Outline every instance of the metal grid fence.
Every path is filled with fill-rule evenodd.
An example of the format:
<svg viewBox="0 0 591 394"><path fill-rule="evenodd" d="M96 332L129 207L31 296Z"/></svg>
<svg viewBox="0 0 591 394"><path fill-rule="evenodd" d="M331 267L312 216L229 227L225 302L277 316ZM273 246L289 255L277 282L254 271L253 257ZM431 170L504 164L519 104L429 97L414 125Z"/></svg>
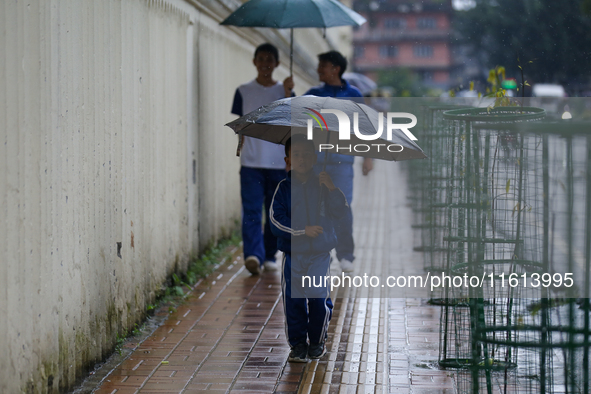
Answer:
<svg viewBox="0 0 591 394"><path fill-rule="evenodd" d="M424 253L425 270L443 272L451 276L482 278L478 286L443 287L434 291L430 302L442 305L440 336L440 367L457 369L457 386L460 392L513 393L589 392L589 348L590 344L589 291L591 248L591 178L591 143L587 135L591 128L586 124L539 122L545 117L542 109L527 107L453 109L434 105L423 108L425 123L419 138L429 159L411 166L416 227L420 233L420 244L414 249ZM574 286L566 288L565 273L571 273ZM532 286L532 278L538 278L538 286Z"/></svg>

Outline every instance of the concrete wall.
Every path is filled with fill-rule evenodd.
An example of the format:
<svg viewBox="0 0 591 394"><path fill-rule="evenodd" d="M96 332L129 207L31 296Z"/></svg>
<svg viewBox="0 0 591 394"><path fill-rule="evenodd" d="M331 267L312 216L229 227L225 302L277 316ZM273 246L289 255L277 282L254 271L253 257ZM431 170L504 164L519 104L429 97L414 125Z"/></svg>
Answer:
<svg viewBox="0 0 591 394"><path fill-rule="evenodd" d="M236 138L223 124L233 119L229 112L235 87L256 76L251 61L255 46L267 40L279 45L284 66L275 73L278 80L287 76L289 31L224 28L217 24L239 5L234 1L128 0L13 0L0 2L0 316L0 393L57 392L71 387L95 363L112 352L117 335L142 320L146 308L171 272L185 270L188 257L232 227L240 215L238 160L235 156ZM300 94L315 82L316 54L344 42L342 29L325 39L319 30L309 29L296 32L296 91Z"/></svg>

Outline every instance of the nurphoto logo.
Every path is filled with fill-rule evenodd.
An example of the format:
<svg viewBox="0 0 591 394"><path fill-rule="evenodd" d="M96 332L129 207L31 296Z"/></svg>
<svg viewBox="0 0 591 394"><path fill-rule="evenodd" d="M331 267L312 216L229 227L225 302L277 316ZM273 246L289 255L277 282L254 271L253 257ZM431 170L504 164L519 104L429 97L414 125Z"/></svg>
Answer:
<svg viewBox="0 0 591 394"><path fill-rule="evenodd" d="M377 148L378 153L382 147L393 153L401 152L404 148L401 144L391 143L393 130L400 129L412 142L418 139L408 130L417 124L417 118L413 114L402 112L388 112L386 115L386 137L382 138L384 127L384 117L380 111L378 121L378 127L374 134L361 133L359 129L359 112L353 112L353 133L359 140L368 141L375 141L379 143L368 144L338 145L324 143L326 144L319 144L319 151L336 149L337 152L344 151L362 153L367 152L373 147ZM351 140L351 121L348 115L344 111L333 109L321 109L320 112L310 108L305 108L312 113L305 113L313 118L307 120L307 140L313 140L313 124L315 120L321 130L328 129L327 123L322 114L332 114L337 117L339 126L339 141L344 141ZM399 119L401 118L410 119L411 123L394 123L394 119Z"/></svg>

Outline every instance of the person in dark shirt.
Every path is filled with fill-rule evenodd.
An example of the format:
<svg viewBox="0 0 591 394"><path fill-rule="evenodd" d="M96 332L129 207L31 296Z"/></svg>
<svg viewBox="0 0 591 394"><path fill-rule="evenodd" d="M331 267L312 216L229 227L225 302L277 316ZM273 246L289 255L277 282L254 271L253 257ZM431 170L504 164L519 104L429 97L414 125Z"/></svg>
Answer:
<svg viewBox="0 0 591 394"><path fill-rule="evenodd" d="M317 70L322 85L310 89L304 94L325 97L347 98L360 101L362 96L361 92L342 78L347 66L347 61L343 55L336 51L332 51L318 55L319 63ZM354 157L349 155L329 153L325 164L325 157L327 153L321 152L318 156L318 160L314 170L318 173L324 170L329 174L337 187L343 191L350 205L353 201L353 169ZM338 241L336 252L342 271L351 273L354 269L354 257L353 220L352 213L349 209L349 213L340 219L336 229ZM372 158L364 158L362 170L363 175L367 175L373 168Z"/></svg>
<svg viewBox="0 0 591 394"><path fill-rule="evenodd" d="M307 356L313 359L321 358L326 352L325 341L333 306L325 279L330 275L330 251L336 246L337 240L333 222L348 211L347 201L343 193L336 187L327 173L314 174L313 167L317 159L313 142L302 135L295 134L287 141L285 149L286 155L285 162L290 169L286 178L279 183L271 205L271 228L278 240L278 248L285 253L282 264L282 291L288 340L291 347L289 362L307 362ZM306 282L304 278L313 278Z"/></svg>

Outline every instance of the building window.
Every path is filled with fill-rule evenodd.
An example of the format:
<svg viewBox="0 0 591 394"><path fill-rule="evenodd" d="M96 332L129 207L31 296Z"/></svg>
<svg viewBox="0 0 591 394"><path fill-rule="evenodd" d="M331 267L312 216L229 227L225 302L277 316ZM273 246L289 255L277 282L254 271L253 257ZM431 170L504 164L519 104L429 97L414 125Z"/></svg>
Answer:
<svg viewBox="0 0 591 394"><path fill-rule="evenodd" d="M354 57L357 58L362 58L364 55L364 47L355 47L354 50Z"/></svg>
<svg viewBox="0 0 591 394"><path fill-rule="evenodd" d="M428 45L415 45L413 49L414 56L420 58L429 58L433 57L433 47Z"/></svg>
<svg viewBox="0 0 591 394"><path fill-rule="evenodd" d="M384 27L388 29L401 29L406 27L406 20L401 18L388 18L384 20Z"/></svg>
<svg viewBox="0 0 591 394"><path fill-rule="evenodd" d="M422 29L433 29L437 27L436 19L432 18L424 17L422 18L418 18L417 21L417 28Z"/></svg>
<svg viewBox="0 0 591 394"><path fill-rule="evenodd" d="M381 58L393 58L397 56L398 54L398 48L395 46L385 45L381 45L379 48L379 54Z"/></svg>

